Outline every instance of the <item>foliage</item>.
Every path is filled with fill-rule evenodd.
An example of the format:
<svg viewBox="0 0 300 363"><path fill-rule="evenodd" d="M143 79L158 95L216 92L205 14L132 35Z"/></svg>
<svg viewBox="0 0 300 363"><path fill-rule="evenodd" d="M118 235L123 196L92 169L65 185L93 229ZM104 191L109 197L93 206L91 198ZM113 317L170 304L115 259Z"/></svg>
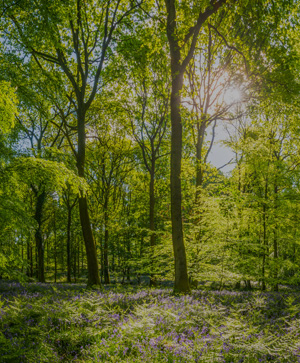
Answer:
<svg viewBox="0 0 300 363"><path fill-rule="evenodd" d="M15 116L17 113L17 96L9 83L4 81L0 81L0 133L6 133L13 128L15 121Z"/></svg>
<svg viewBox="0 0 300 363"><path fill-rule="evenodd" d="M1 337L0 357L2 361L51 362L67 361L82 362L175 362L270 362L297 362L299 355L299 337L298 333L300 300L297 293L219 292L194 291L190 296L178 296L170 295L170 289L156 289L116 288L93 292L84 290L82 285L69 285L21 284L9 282L1 282Z"/></svg>

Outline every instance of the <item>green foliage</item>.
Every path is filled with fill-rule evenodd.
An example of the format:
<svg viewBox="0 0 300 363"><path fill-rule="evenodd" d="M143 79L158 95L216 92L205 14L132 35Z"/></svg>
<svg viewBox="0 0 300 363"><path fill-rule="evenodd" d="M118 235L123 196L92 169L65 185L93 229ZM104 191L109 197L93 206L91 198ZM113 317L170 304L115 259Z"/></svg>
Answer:
<svg viewBox="0 0 300 363"><path fill-rule="evenodd" d="M5 133L9 132L13 127L15 123L15 116L17 113L17 105L18 103L16 94L9 83L4 81L0 81L0 132Z"/></svg>
<svg viewBox="0 0 300 363"><path fill-rule="evenodd" d="M87 183L83 178L79 177L71 170L66 167L64 163L31 157L25 158L24 156L16 159L8 168L8 171L13 171L17 173L20 182L22 181L28 184L26 185L35 184L39 185L43 183L48 191L61 193L64 188L70 187L74 193L87 193L88 189Z"/></svg>
<svg viewBox="0 0 300 363"><path fill-rule="evenodd" d="M0 356L3 361L18 361L22 359L28 362L34 362L38 359L42 362L76 361L93 362L170 362L216 362L221 361L238 363L242 360L249 363L258 362L297 362L298 352L299 296L294 293L273 294L275 293L195 292L190 296L172 296L169 290L148 289L138 290L130 288L123 289L117 288L104 291L84 291L81 285L57 285L34 284L0 283L2 299L0 302L1 314Z"/></svg>

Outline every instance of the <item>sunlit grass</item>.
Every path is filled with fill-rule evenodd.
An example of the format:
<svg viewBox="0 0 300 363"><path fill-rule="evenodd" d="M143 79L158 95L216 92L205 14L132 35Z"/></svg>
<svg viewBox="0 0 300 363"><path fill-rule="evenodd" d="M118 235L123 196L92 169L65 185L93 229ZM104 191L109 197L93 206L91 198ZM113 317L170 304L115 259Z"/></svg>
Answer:
<svg viewBox="0 0 300 363"><path fill-rule="evenodd" d="M295 293L223 292L207 292L195 291L189 296L173 296L170 289L144 289L115 287L99 291L86 291L83 285L55 285L29 284L23 287L19 283L0 283L1 295L0 344L0 362L200 362L300 362L300 296Z"/></svg>

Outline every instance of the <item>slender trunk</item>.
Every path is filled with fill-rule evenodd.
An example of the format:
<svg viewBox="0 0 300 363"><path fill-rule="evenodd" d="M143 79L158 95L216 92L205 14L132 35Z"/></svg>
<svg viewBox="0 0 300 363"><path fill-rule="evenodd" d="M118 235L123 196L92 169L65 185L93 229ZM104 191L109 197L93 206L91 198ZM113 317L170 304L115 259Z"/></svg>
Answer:
<svg viewBox="0 0 300 363"><path fill-rule="evenodd" d="M30 249L31 245L30 240L30 233L27 238L27 276L30 277L31 277L30 270L31 272L31 266L30 261L31 263L30 254Z"/></svg>
<svg viewBox="0 0 300 363"><path fill-rule="evenodd" d="M151 270L153 271L154 267L154 249L156 240L155 229L155 196L154 192L155 174L155 156L152 156L151 164L150 177L149 195L150 199L149 207L149 211L150 243L150 252ZM156 284L154 274L152 273L150 276L150 286L155 286Z"/></svg>
<svg viewBox="0 0 300 363"><path fill-rule="evenodd" d="M61 244L60 248L61 254L60 252L61 260L61 270L60 268L61 272L61 276L63 276L65 271L65 267L64 254L65 250Z"/></svg>
<svg viewBox="0 0 300 363"><path fill-rule="evenodd" d="M262 271L262 289L263 291L266 290L265 275L266 256L267 250L267 243L268 245L267 236L267 218L266 211L267 213L267 208L268 190L268 179L267 177L265 183L264 200L265 198L263 205L263 252Z"/></svg>
<svg viewBox="0 0 300 363"><path fill-rule="evenodd" d="M86 195L81 194L79 197L79 208L80 218L85 245L87 258L88 278L88 286L92 286L94 285L101 286L97 257L96 247L93 236L92 231L89 215L87 198ZM83 103L78 108L78 146L77 161L78 175L83 178L85 177L84 173L85 161L85 112L84 108Z"/></svg>
<svg viewBox="0 0 300 363"><path fill-rule="evenodd" d="M115 274L115 252L116 248L115 244L112 244L111 248L112 246L111 252L112 258L111 269Z"/></svg>
<svg viewBox="0 0 300 363"><path fill-rule="evenodd" d="M108 255L108 242L109 238L108 223L108 196L105 197L104 208L104 236L103 255L103 263L104 283L106 284L110 284L109 268Z"/></svg>
<svg viewBox="0 0 300 363"><path fill-rule="evenodd" d="M101 234L100 245L100 264L101 268L100 269L100 273L101 283L105 282L104 281L104 264L103 249L103 245L102 236Z"/></svg>
<svg viewBox="0 0 300 363"><path fill-rule="evenodd" d="M127 255L129 260L131 257L131 243L130 245L131 240L129 234L127 237ZM126 272L127 281L130 281L130 265L127 265Z"/></svg>
<svg viewBox="0 0 300 363"><path fill-rule="evenodd" d="M171 139L171 212L173 248L175 261L175 279L174 290L180 292L189 292L190 290L188 278L186 255L183 236L182 208L181 173L182 145L182 126L180 110L181 101L181 97L180 93L183 85L183 74L178 72L178 67L172 66L172 78L171 106L171 124L172 128Z"/></svg>
<svg viewBox="0 0 300 363"><path fill-rule="evenodd" d="M71 226L72 210L69 206L68 208L67 227L67 282L70 283L71 281Z"/></svg>
<svg viewBox="0 0 300 363"><path fill-rule="evenodd" d="M76 272L77 264L77 241L75 237L74 236L74 240L75 244L73 249L74 253L73 258L73 267L74 273L73 272L74 280L75 284L77 281L77 270Z"/></svg>
<svg viewBox="0 0 300 363"><path fill-rule="evenodd" d="M202 118L200 122L200 124L197 128L197 132L196 153L196 201L199 201L200 195L200 190L203 183L203 173L202 158L202 154L204 139L205 130L206 126L205 122Z"/></svg>
<svg viewBox="0 0 300 363"><path fill-rule="evenodd" d="M275 229L274 232L274 239L273 243L274 253L274 281L275 279L274 288L273 286L274 291L278 292L278 287L279 289L278 282L278 248L277 233L277 229Z"/></svg>
<svg viewBox="0 0 300 363"><path fill-rule="evenodd" d="M30 245L30 277L33 277L33 247L34 246Z"/></svg>
<svg viewBox="0 0 300 363"><path fill-rule="evenodd" d="M46 267L46 271L48 271L49 267L49 239L48 237L50 236L47 236L47 242L46 240L47 246L47 252Z"/></svg>
<svg viewBox="0 0 300 363"><path fill-rule="evenodd" d="M80 274L80 246L81 240L78 236L77 241L77 274L79 280Z"/></svg>
<svg viewBox="0 0 300 363"><path fill-rule="evenodd" d="M37 197L35 213L35 217L34 217L38 225L35 232L35 237L37 253L37 277L39 282L45 282L44 265L44 243L42 233L42 228L43 208L45 203L46 197L46 193L47 192L43 191L39 194L37 194Z"/></svg>
<svg viewBox="0 0 300 363"><path fill-rule="evenodd" d="M81 255L81 271L85 270L84 269L84 259L83 250L83 246L82 239L80 243Z"/></svg>
<svg viewBox="0 0 300 363"><path fill-rule="evenodd" d="M21 242L21 257L22 265L21 270L23 274L24 264L23 266L24 256L24 242L23 237L22 235Z"/></svg>
<svg viewBox="0 0 300 363"><path fill-rule="evenodd" d="M56 216L54 213L54 280L55 284L57 280L57 245L56 222Z"/></svg>
<svg viewBox="0 0 300 363"><path fill-rule="evenodd" d="M155 178L155 162L156 161L152 160L152 164L150 176L150 180L149 195L150 199L149 208L149 216L151 236L150 239L150 246L153 248L155 245L156 236L154 232L155 232L155 196L154 192Z"/></svg>
<svg viewBox="0 0 300 363"><path fill-rule="evenodd" d="M274 283L275 281L273 288L274 291L278 292L279 287L278 284L278 235L278 228L276 220L277 220L277 205L278 191L278 187L275 181L274 191L275 197L275 219L274 238L273 242L274 256Z"/></svg>
<svg viewBox="0 0 300 363"><path fill-rule="evenodd" d="M266 290L265 277L265 272L266 254L266 246L267 242L266 233L266 206L264 202L263 207L263 247L262 266L262 290L264 291Z"/></svg>

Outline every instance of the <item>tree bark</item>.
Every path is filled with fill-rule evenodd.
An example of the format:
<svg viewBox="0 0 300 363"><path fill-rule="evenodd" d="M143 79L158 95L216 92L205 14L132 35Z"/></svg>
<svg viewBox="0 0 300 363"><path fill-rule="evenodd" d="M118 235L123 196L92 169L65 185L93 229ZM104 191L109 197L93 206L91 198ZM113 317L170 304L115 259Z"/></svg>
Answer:
<svg viewBox="0 0 300 363"><path fill-rule="evenodd" d="M72 210L68 205L68 209L67 226L67 282L70 283L71 281L71 224Z"/></svg>
<svg viewBox="0 0 300 363"><path fill-rule="evenodd" d="M87 257L88 279L87 285L90 286L96 285L101 286L97 256L96 248L94 240L90 221L88 208L87 197L81 193L79 197L79 207L80 219L86 251ZM80 106L77 111L78 133L78 142L77 163L78 175L83 178L85 177L85 171L84 173L85 163L85 152L86 146L85 141L86 137L85 132L85 117L84 102L82 101Z"/></svg>
<svg viewBox="0 0 300 363"><path fill-rule="evenodd" d="M176 22L175 5L173 1L166 1L168 13L167 26L167 32L171 57L171 67L172 85L170 105L171 113L171 173L170 177L171 189L171 212L172 234L175 268L175 275L174 292L189 292L190 290L187 269L186 255L183 236L183 232L182 213L181 209L182 203L181 178L182 140L182 126L180 109L181 105L181 92L183 85L183 71L180 66L180 60L181 56L179 47L175 39Z"/></svg>
<svg viewBox="0 0 300 363"><path fill-rule="evenodd" d="M104 208L104 236L103 255L103 265L104 283L106 284L110 284L109 268L108 255L108 242L109 238L108 223L108 198L106 195L105 199Z"/></svg>
<svg viewBox="0 0 300 363"><path fill-rule="evenodd" d="M200 189L203 183L203 179L202 154L204 140L204 136L206 127L205 120L201 119L200 124L197 130L196 154L196 201L199 201L200 195Z"/></svg>
<svg viewBox="0 0 300 363"><path fill-rule="evenodd" d="M29 234L27 238L27 275L28 277L32 277L31 270L32 272L32 267L31 250L31 243L30 239L31 235Z"/></svg>
<svg viewBox="0 0 300 363"><path fill-rule="evenodd" d="M155 196L154 192L155 176L155 160L153 155L151 162L150 176L149 195L149 224L150 234L150 251L151 255L150 257L151 263L151 267L153 267L154 263L154 249L156 240L155 229ZM150 286L154 286L156 285L155 278L153 273L151 273L150 276Z"/></svg>
<svg viewBox="0 0 300 363"><path fill-rule="evenodd" d="M34 217L38 225L35 232L35 237L37 252L37 273L38 281L41 282L45 282L44 265L44 243L42 233L42 228L43 208L45 203L46 197L46 192L43 190L39 195L36 191L37 198L36 202L35 217Z"/></svg>
<svg viewBox="0 0 300 363"><path fill-rule="evenodd" d="M276 223L274 229L274 238L273 242L274 256L274 279L273 290L276 292L278 292L279 288L278 279L278 230L277 221L274 223ZM277 218L277 214L278 204L277 206L278 200L278 190L277 181L275 180L274 190L275 198L275 203L274 207L275 211L275 221Z"/></svg>
<svg viewBox="0 0 300 363"><path fill-rule="evenodd" d="M172 128L171 137L171 212L173 249L175 261L175 279L174 290L180 292L189 292L190 290L187 269L187 265L185 248L183 236L182 209L181 211L182 202L181 179L182 141L182 126L180 110L181 102L181 97L180 93L183 85L183 73L178 70L178 57L174 57L171 68L172 70L172 78L171 105L171 126Z"/></svg>
<svg viewBox="0 0 300 363"><path fill-rule="evenodd" d="M99 274L98 264L95 245L92 233L89 216L88 209L87 200L85 196L79 196L79 206L80 218L85 245L87 258L88 278L88 286L96 285L101 286Z"/></svg>
<svg viewBox="0 0 300 363"><path fill-rule="evenodd" d="M265 185L264 195L263 210L263 245L262 274L262 291L266 291L265 272L266 261L267 245L268 244L267 237L267 210L268 190L268 178L266 178Z"/></svg>
<svg viewBox="0 0 300 363"><path fill-rule="evenodd" d="M266 254L267 237L266 236L266 203L264 203L263 206L263 247L262 266L262 291L266 291L265 274Z"/></svg>

